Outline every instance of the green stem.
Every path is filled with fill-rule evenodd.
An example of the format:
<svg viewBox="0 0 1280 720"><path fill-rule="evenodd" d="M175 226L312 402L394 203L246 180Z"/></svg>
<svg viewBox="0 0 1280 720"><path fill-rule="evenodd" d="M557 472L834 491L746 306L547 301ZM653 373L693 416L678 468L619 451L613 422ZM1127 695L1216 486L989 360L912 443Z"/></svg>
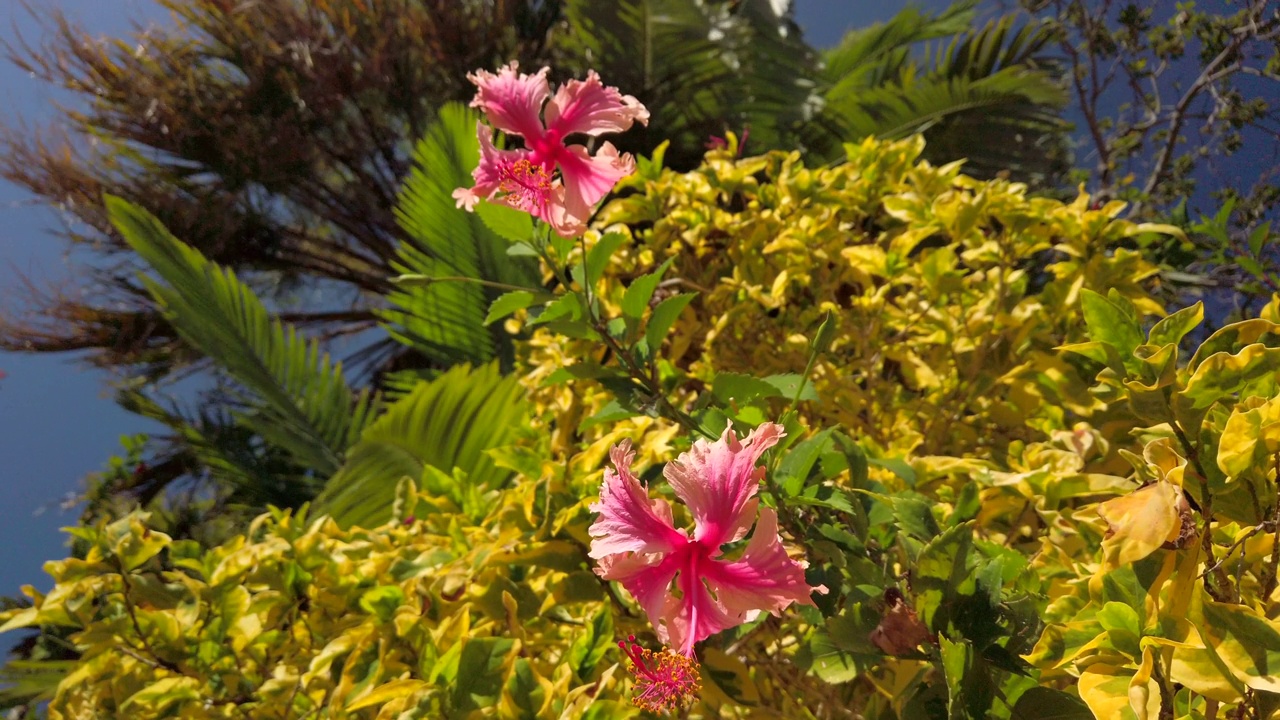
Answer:
<svg viewBox="0 0 1280 720"><path fill-rule="evenodd" d="M500 290L509 291L522 291L537 294L546 294L542 288L532 288L462 276L431 276L419 274L406 274L391 279L392 283L398 285L428 285L438 282L448 282L469 283Z"/></svg>
<svg viewBox="0 0 1280 720"><path fill-rule="evenodd" d="M585 290L580 296L589 323L612 353L629 376L647 391L656 403L661 415L690 431L709 438L713 438L692 417L675 407L663 391L656 373L651 367L648 372L637 364L631 354L608 333L607 325L597 314L590 301L590 295ZM550 268L567 292L574 293L570 278L562 267L558 265L544 247L536 248L542 261ZM585 241L583 247L583 283L587 286L590 282L586 266Z"/></svg>

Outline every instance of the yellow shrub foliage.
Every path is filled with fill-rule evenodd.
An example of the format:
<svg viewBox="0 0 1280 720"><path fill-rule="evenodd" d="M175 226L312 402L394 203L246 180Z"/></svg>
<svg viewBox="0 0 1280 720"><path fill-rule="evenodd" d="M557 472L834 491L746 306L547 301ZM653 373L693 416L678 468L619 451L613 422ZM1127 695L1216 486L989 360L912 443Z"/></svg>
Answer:
<svg viewBox="0 0 1280 720"><path fill-rule="evenodd" d="M609 447L626 438L636 443L636 473L647 479L693 440L657 403L704 425L786 419L790 443L770 461L766 488L790 545L805 553L811 580L833 590L817 604L721 633L699 646L704 691L687 717L1203 718L1231 705L1268 718L1280 699L1277 593L1280 309L1209 334L1191 359L1177 360L1203 313L1198 306L1168 315L1152 296L1157 271L1132 247L1138 234L1178 231L1119 220L1120 205L1030 197L1021 184L966 178L959 163L936 168L920 160L920 139L849 146L847 163L808 169L794 153L739 159L733 142L684 175L644 162L581 245L554 247L566 267L593 244L618 243L598 277L555 275L561 291L573 283L609 318L672 326L634 352L652 359L659 398L616 383L616 357L598 332L520 310L507 324L527 331L519 371L535 412L518 445L494 451L495 462L517 473L511 486L459 506L417 487L440 487L440 470L400 483L392 524L347 530L326 519L273 511L225 546L203 549L147 529L145 514L74 531L90 548L87 557L48 564L58 585L30 608L8 612L4 627L69 626L83 659L49 706L52 718L611 718L635 715L618 640L632 634L653 645L645 615L624 592L597 579L587 555L590 514ZM814 339L828 315L835 331Z"/></svg>

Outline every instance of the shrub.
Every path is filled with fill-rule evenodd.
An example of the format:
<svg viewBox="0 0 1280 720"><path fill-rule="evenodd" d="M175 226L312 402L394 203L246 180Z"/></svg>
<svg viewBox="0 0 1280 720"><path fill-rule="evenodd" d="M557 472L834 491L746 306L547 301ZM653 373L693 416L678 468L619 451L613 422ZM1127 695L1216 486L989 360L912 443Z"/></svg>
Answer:
<svg viewBox="0 0 1280 720"><path fill-rule="evenodd" d="M73 532L92 548L86 557L49 564L58 586L27 609L8 611L6 626L71 626L84 659L50 704L52 718L128 713L130 717L623 717L632 712L615 641L631 635L654 647L644 609L592 572L588 531L607 451L625 438L637 450L636 473L661 497L656 468L703 434L779 420L789 435L765 462L764 501L775 508L788 545L802 550L816 603L725 630L697 646L704 687L693 713L706 717L1089 717L1206 717L1228 705L1269 712L1280 625L1268 619L1277 581L1274 401L1280 353L1280 309L1211 334L1185 364L1177 361L1203 313L1197 305L1166 316L1152 297L1154 269L1127 245L1136 235L1176 230L1119 221L1120 206L1032 198L1014 182L983 182L919 161L919 140L851 146L841 166L808 169L794 153L739 159L733 141L690 174L673 173L648 160L580 242L551 238L516 247L540 253L548 295L494 301L519 343L522 381L533 408L532 424L492 457L515 478L496 490L431 466L398 487L392 523L362 530L279 511L259 518L245 535L208 551L148 529L143 515Z"/></svg>

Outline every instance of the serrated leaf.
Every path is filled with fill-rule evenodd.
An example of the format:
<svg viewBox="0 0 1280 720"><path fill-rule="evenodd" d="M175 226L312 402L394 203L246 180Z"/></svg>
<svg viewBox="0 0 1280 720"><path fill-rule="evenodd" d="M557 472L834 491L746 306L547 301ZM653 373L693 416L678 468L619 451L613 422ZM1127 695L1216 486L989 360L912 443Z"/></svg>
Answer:
<svg viewBox="0 0 1280 720"><path fill-rule="evenodd" d="M497 297L490 306L487 314L483 321L483 325L488 325L517 311L527 308L541 300L545 300L546 296L540 297L540 294L536 294L530 291L511 291Z"/></svg>
<svg viewBox="0 0 1280 720"><path fill-rule="evenodd" d="M783 397L790 399L795 397L803 382L804 388L800 393L799 400L804 401L815 401L819 398L812 383L806 381L800 374L792 373L765 376L762 380L777 388Z"/></svg>
<svg viewBox="0 0 1280 720"><path fill-rule="evenodd" d="M650 301L663 276L673 263L676 258L672 257L665 262L655 271L642 276L633 281L624 293L621 303L621 309L624 316L638 321L649 306Z"/></svg>
<svg viewBox="0 0 1280 720"><path fill-rule="evenodd" d="M617 399L612 399L593 415L583 420L579 426L579 430L583 431L600 423L613 422L636 416L636 412L621 405Z"/></svg>
<svg viewBox="0 0 1280 720"><path fill-rule="evenodd" d="M528 213L503 205L491 203L483 200L475 206L475 212L487 228L500 237L512 243L528 242L533 234L533 225L532 218Z"/></svg>
<svg viewBox="0 0 1280 720"><path fill-rule="evenodd" d="M735 402L741 404L749 403L757 399L782 396L781 392L773 385L761 379L743 374L728 372L717 373L712 383L712 393L724 403Z"/></svg>
<svg viewBox="0 0 1280 720"><path fill-rule="evenodd" d="M603 235L587 252L585 263L579 262L571 271L573 279L582 287L586 288L588 278L592 287L601 279L604 270L617 250L628 238L624 233L611 232Z"/></svg>
<svg viewBox="0 0 1280 720"><path fill-rule="evenodd" d="M828 428L798 443L789 450L778 466L777 476L781 479L784 493L793 496L799 493L805 484L822 454L831 448L834 429Z"/></svg>
<svg viewBox="0 0 1280 720"><path fill-rule="evenodd" d="M654 353L660 348L667 335L683 311L696 296L696 293L687 293L673 296L665 299L654 308L648 325L645 331L645 340Z"/></svg>
<svg viewBox="0 0 1280 720"><path fill-rule="evenodd" d="M530 325L542 324L557 320L580 321L583 316L583 311L579 297L576 293L569 293L548 304L543 311L529 321Z"/></svg>

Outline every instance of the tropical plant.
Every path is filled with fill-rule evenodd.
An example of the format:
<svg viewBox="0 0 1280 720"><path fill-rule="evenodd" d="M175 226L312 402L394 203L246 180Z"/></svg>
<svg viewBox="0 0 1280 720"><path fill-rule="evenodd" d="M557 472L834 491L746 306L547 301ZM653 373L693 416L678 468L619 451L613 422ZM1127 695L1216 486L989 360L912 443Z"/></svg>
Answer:
<svg viewBox="0 0 1280 720"><path fill-rule="evenodd" d="M1176 230L1119 221L1120 206L1031 198L1019 184L974 179L920 160L920 139L850 145L843 164L812 170L795 153L740 159L733 136L699 170L678 174L648 160L581 241L511 234L512 248L539 256L551 298L499 296L489 311L512 330L529 416L508 447L491 451L493 472L461 472L386 437L459 432L429 423L431 398L462 391L457 380L404 394L346 453L345 482L385 487L398 472L407 476L393 493L363 504L391 520L375 528L351 528L275 510L218 548L173 541L136 515L75 530L87 549L84 558L51 564L56 589L6 613L7 627L65 625L84 657L49 704L52 718L99 712L202 717L626 717L625 696L673 677L644 607L593 571L591 542L605 456L625 438L635 451L631 469L659 499L667 492L654 470L702 435L779 419L787 435L761 463L759 534L775 530L809 562L804 582L828 589L809 607L730 627L692 645L702 676L689 716L738 717L766 711L794 717L1062 717L1117 716L1141 692L1136 717L1157 717L1157 703L1180 718L1262 701L1260 663L1235 646L1243 632L1275 633L1265 615L1270 510L1275 492L1263 461L1266 399L1276 393L1271 321L1253 321L1212 338L1183 371L1175 348L1199 318L1198 309L1182 310L1144 331L1139 318L1162 313L1148 290L1156 269L1122 244L1137 234ZM1181 451L1229 468L1200 485ZM632 635L625 654L610 655L613 641ZM678 504L668 522L694 524ZM327 506L363 513L358 501ZM621 678L629 662L640 685ZM1224 663L1204 661L1213 646Z"/></svg>

